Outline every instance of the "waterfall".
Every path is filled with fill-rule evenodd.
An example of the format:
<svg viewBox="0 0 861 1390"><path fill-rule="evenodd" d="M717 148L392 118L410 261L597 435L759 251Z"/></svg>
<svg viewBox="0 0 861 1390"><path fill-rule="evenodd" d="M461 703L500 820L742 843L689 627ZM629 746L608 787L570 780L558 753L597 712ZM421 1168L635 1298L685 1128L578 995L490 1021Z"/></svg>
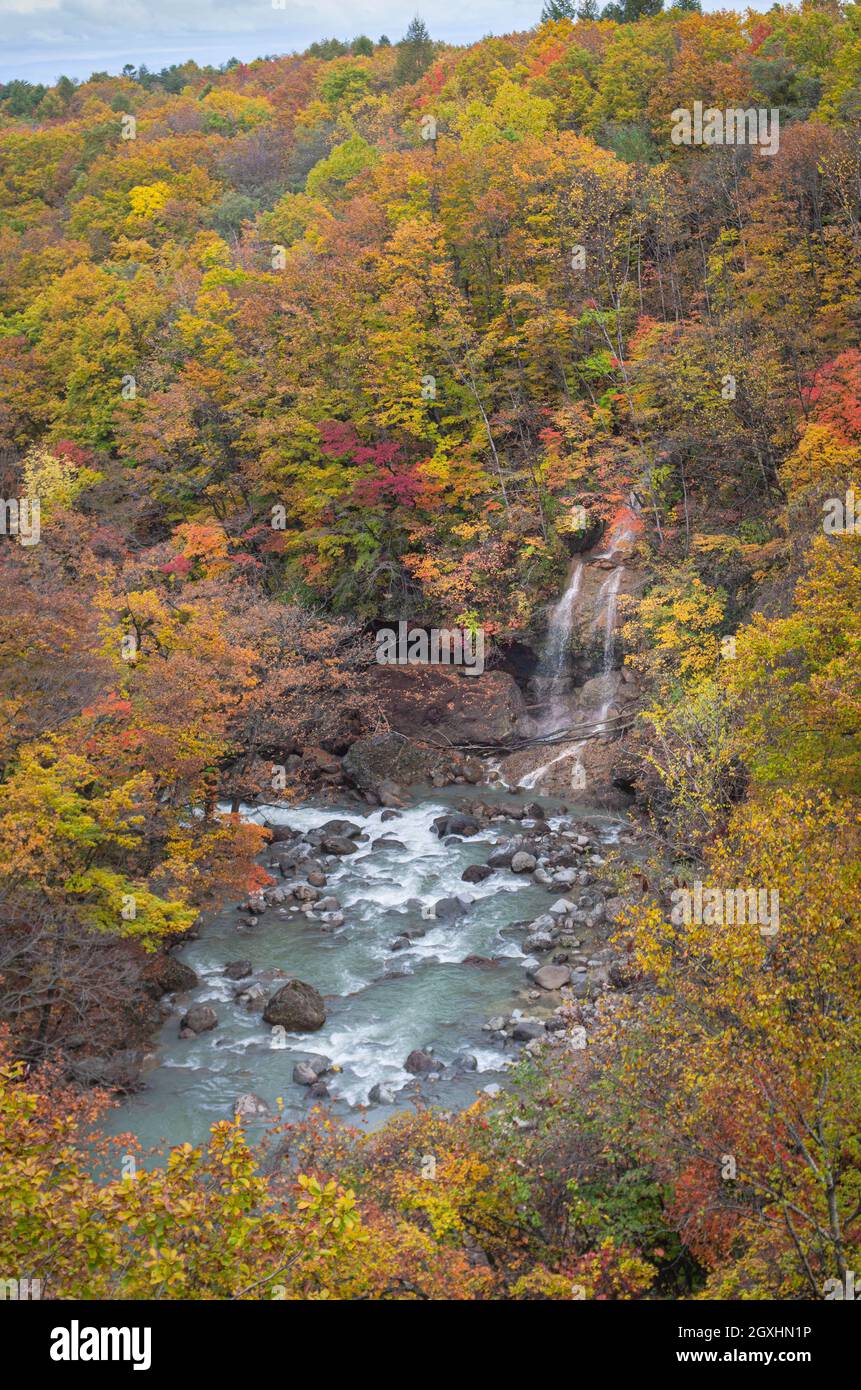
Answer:
<svg viewBox="0 0 861 1390"><path fill-rule="evenodd" d="M547 711L540 723L543 734L564 727L568 713L568 649L573 626L576 603L582 583L584 568L584 561L578 557L572 565L565 588L560 598L550 611L548 618L547 634L535 683L536 692L540 698L546 696Z"/></svg>
<svg viewBox="0 0 861 1390"><path fill-rule="evenodd" d="M617 688L617 677L614 671L615 634L618 612L618 597L625 570L624 565L625 553L639 530L638 510L633 506L622 509L603 549L591 556L575 557L562 595L549 611L546 637L533 687L542 707L537 722L541 734L553 734L577 723L591 722L594 734L604 733ZM583 616L582 627L596 633L603 632L602 668L596 685L590 684L590 704L577 715L573 708L569 657L572 633L583 602L581 591L587 566L608 567L608 572ZM551 767L567 759L578 758L586 739L566 746L548 761L519 779L522 788L534 789Z"/></svg>

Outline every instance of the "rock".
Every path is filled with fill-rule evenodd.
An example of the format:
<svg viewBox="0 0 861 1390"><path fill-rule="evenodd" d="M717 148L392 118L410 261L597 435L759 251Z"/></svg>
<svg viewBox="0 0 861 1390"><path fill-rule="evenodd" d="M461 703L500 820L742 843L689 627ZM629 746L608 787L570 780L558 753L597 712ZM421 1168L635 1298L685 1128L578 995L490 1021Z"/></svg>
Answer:
<svg viewBox="0 0 861 1390"><path fill-rule="evenodd" d="M320 888L326 886L327 882L327 877L321 870L311 870L307 876L308 883L316 888Z"/></svg>
<svg viewBox="0 0 861 1390"><path fill-rule="evenodd" d="M339 856L344 856L354 854L358 847L350 837L338 835L327 835L322 842L322 848L328 854Z"/></svg>
<svg viewBox="0 0 861 1390"><path fill-rule="evenodd" d="M314 830L307 833L307 837L311 843L319 843L328 836L341 836L349 838L357 838L363 834L362 826L343 818L333 818Z"/></svg>
<svg viewBox="0 0 861 1390"><path fill-rule="evenodd" d="M469 966L487 969L497 968L497 961L477 954L470 954L463 960L462 964Z"/></svg>
<svg viewBox="0 0 861 1390"><path fill-rule="evenodd" d="M460 1071L477 1071L478 1065L476 1057L472 1054L464 1052L456 1055L453 1062L453 1066Z"/></svg>
<svg viewBox="0 0 861 1390"><path fill-rule="evenodd" d="M535 869L537 862L535 856L524 851L518 851L512 857L510 865L511 871L515 873L521 873L530 872Z"/></svg>
<svg viewBox="0 0 861 1390"><path fill-rule="evenodd" d="M550 991L557 990L570 981L571 977L571 972L566 966L549 964L539 968L532 977L535 983L545 990Z"/></svg>
<svg viewBox="0 0 861 1390"><path fill-rule="evenodd" d="M439 1069L439 1062L428 1052L422 1049L414 1049L407 1058L404 1064L406 1070L414 1075L428 1074Z"/></svg>
<svg viewBox="0 0 861 1390"><path fill-rule="evenodd" d="M437 901L434 910L436 919L443 922L451 922L457 920L467 915L468 907L460 897L447 897Z"/></svg>
<svg viewBox="0 0 861 1390"><path fill-rule="evenodd" d="M389 808L398 808L403 807L405 803L401 786L396 782L390 779L382 779L375 788L379 802L383 806Z"/></svg>
<svg viewBox="0 0 861 1390"><path fill-rule="evenodd" d="M189 1030L195 1035L214 1029L217 1025L218 1019L214 1009L207 1005L200 1004L192 1006L180 1021L180 1028Z"/></svg>
<svg viewBox="0 0 861 1390"><path fill-rule="evenodd" d="M554 943L555 937L552 932L544 931L531 933L524 941L523 948L525 953L530 954L539 954L551 949Z"/></svg>
<svg viewBox="0 0 861 1390"><path fill-rule="evenodd" d="M463 872L461 876L462 881L470 883L477 883L486 880L493 872L492 866L486 865L474 864L468 866Z"/></svg>
<svg viewBox="0 0 861 1390"><path fill-rule="evenodd" d="M329 1097L329 1091L326 1083L322 1080L318 1079L309 1089L308 1095L315 1099L323 1099Z"/></svg>
<svg viewBox="0 0 861 1390"><path fill-rule="evenodd" d="M244 1093L236 1098L234 1105L234 1115L240 1119L250 1119L266 1117L269 1113L269 1108L265 1101L254 1093Z"/></svg>
<svg viewBox="0 0 861 1390"><path fill-rule="evenodd" d="M323 898L318 899L315 905L315 910L322 912L334 912L340 910L341 906L339 899L332 894Z"/></svg>
<svg viewBox="0 0 861 1390"><path fill-rule="evenodd" d="M546 811L539 803L534 802L525 807L525 815L531 819L543 822L546 820Z"/></svg>
<svg viewBox="0 0 861 1390"><path fill-rule="evenodd" d="M527 1042L533 1039L543 1037L545 1032L545 1025L539 1020L526 1018L522 1018L515 1023L512 1035L514 1040Z"/></svg>
<svg viewBox="0 0 861 1390"><path fill-rule="evenodd" d="M392 1091L382 1083L375 1083L372 1087L369 1092L368 1098L371 1103L389 1105L394 1103L394 1095Z"/></svg>
<svg viewBox="0 0 861 1390"><path fill-rule="evenodd" d="M505 1019L501 1016L495 1016L482 1025L482 1031L497 1032L503 1032L505 1025Z"/></svg>
<svg viewBox="0 0 861 1390"><path fill-rule="evenodd" d="M315 1031L323 1026L326 1020L326 1011L323 998L314 987L297 979L292 979L274 993L265 1006L263 1016L267 1024L283 1026L288 1031Z"/></svg>
<svg viewBox="0 0 861 1390"><path fill-rule="evenodd" d="M492 849L487 861L488 865L493 869L500 868L505 868L510 866L514 855L517 851L517 845L510 842L506 842Z"/></svg>
<svg viewBox="0 0 861 1390"><path fill-rule="evenodd" d="M312 1086L316 1083L318 1076L314 1069L306 1063L300 1062L294 1066L292 1076L293 1082L297 1084L308 1086Z"/></svg>
<svg viewBox="0 0 861 1390"><path fill-rule="evenodd" d="M433 827L441 840L450 834L470 838L481 830L480 824L476 818L470 815L458 813L452 813L434 818Z"/></svg>
<svg viewBox="0 0 861 1390"><path fill-rule="evenodd" d="M237 991L234 997L237 1004L248 1011L258 1012L262 1011L265 1003L265 991L262 985L258 983L254 983Z"/></svg>
<svg viewBox="0 0 861 1390"><path fill-rule="evenodd" d="M228 962L224 967L223 972L226 977L233 980L237 980L245 978L252 974L252 964L250 960L242 960Z"/></svg>
<svg viewBox="0 0 861 1390"><path fill-rule="evenodd" d="M439 665L413 666L381 665L375 673L375 687L391 726L411 738L427 740L430 729L442 735L433 740L437 745L447 741L450 745L505 745L512 737L525 710L524 698L512 675L498 670L471 676ZM394 767L386 775L406 780Z"/></svg>
<svg viewBox="0 0 861 1390"><path fill-rule="evenodd" d="M386 781L392 781L401 786L429 780L439 760L439 753L413 744L402 733L392 732L358 739L351 746L342 760L342 773L361 791L371 795L377 801L376 788ZM378 677L386 668L381 667L374 673ZM400 726L394 719L393 724Z"/></svg>
<svg viewBox="0 0 861 1390"><path fill-rule="evenodd" d="M564 898L559 898L549 909L549 914L554 917L568 915L572 910L574 905L571 901Z"/></svg>
<svg viewBox="0 0 861 1390"><path fill-rule="evenodd" d="M138 1089L141 1085L140 1074L144 1059L143 1053L137 1049L122 1049L109 1057L91 1056L78 1058L68 1070L72 1078L83 1084L110 1088L127 1093ZM190 1038L195 1035L189 1031Z"/></svg>
<svg viewBox="0 0 861 1390"><path fill-rule="evenodd" d="M190 967L169 954L159 954L146 963L143 973L144 988L150 997L157 999L166 994L178 993L193 989L198 985L199 979L195 971Z"/></svg>
<svg viewBox="0 0 861 1390"><path fill-rule="evenodd" d="M483 769L481 763L476 759L468 758L464 765L463 774L467 782L474 785L480 783L483 778Z"/></svg>
<svg viewBox="0 0 861 1390"><path fill-rule="evenodd" d="M401 818L401 814L399 810L387 809L381 813L380 818L381 823L383 822L387 822L393 819Z"/></svg>
<svg viewBox="0 0 861 1390"><path fill-rule="evenodd" d="M314 746L303 749L302 754L302 761L314 771L324 774L339 774L341 770L341 760L334 755L319 747Z"/></svg>

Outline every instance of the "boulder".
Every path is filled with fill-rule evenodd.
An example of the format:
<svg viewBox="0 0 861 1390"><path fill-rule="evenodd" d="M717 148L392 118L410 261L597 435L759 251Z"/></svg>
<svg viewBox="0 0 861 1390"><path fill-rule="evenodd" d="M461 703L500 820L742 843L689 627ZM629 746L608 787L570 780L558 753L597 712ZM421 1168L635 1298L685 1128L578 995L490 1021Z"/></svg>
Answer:
<svg viewBox="0 0 861 1390"><path fill-rule="evenodd" d="M390 1088L382 1083L375 1083L369 1091L368 1098L371 1103L389 1105L394 1103L394 1095Z"/></svg>
<svg viewBox="0 0 861 1390"><path fill-rule="evenodd" d="M245 978L252 974L252 964L250 960L242 960L228 962L224 967L223 973L228 979L237 980Z"/></svg>
<svg viewBox="0 0 861 1390"><path fill-rule="evenodd" d="M440 839L453 835L465 837L471 837L479 832L481 828L479 821L473 816L456 812L437 817L433 822L433 827Z"/></svg>
<svg viewBox="0 0 861 1390"><path fill-rule="evenodd" d="M472 1054L464 1052L456 1055L453 1062L453 1066L460 1071L477 1071L478 1065L476 1057Z"/></svg>
<svg viewBox="0 0 861 1390"><path fill-rule="evenodd" d="M466 916L469 906L461 897L447 897L437 901L434 910L436 920L443 922L451 922Z"/></svg>
<svg viewBox="0 0 861 1390"><path fill-rule="evenodd" d="M414 1049L407 1058L404 1064L406 1070L414 1075L427 1074L439 1070L440 1064L430 1053L422 1049Z"/></svg>
<svg viewBox="0 0 861 1390"><path fill-rule="evenodd" d="M383 779L377 785L375 790L380 804L387 808L399 808L404 806L405 802L401 786L392 779Z"/></svg>
<svg viewBox="0 0 861 1390"><path fill-rule="evenodd" d="M511 871L515 873L521 873L530 872L535 869L537 861L534 855L521 850L515 853L512 857L510 865Z"/></svg>
<svg viewBox="0 0 861 1390"><path fill-rule="evenodd" d="M544 1037L545 1032L545 1024L539 1020L526 1018L522 1018L516 1022L513 1029L512 1036L515 1040L527 1042L533 1039Z"/></svg>
<svg viewBox="0 0 861 1390"><path fill-rule="evenodd" d="M566 966L549 964L539 968L532 977L535 983L545 990L550 991L558 990L571 980L571 972Z"/></svg>
<svg viewBox="0 0 861 1390"><path fill-rule="evenodd" d="M326 1020L326 1011L323 998L314 987L297 979L292 979L274 993L267 1002L263 1013L264 1021L273 1026L280 1025L288 1031L302 1032L315 1031L323 1026Z"/></svg>
<svg viewBox="0 0 861 1390"><path fill-rule="evenodd" d="M356 852L358 847L350 837L338 835L327 835L322 841L322 847L325 853L340 856L350 855Z"/></svg>
<svg viewBox="0 0 861 1390"><path fill-rule="evenodd" d="M254 1093L244 1093L236 1098L234 1105L234 1115L240 1119L248 1119L263 1118L269 1115L269 1108L265 1101Z"/></svg>
<svg viewBox="0 0 861 1390"><path fill-rule="evenodd" d="M253 983L238 989L234 997L236 1004L250 1012L261 1012L265 1003L265 991L261 983Z"/></svg>
<svg viewBox="0 0 861 1390"><path fill-rule="evenodd" d="M196 972L190 967L169 954L159 954L146 963L143 973L144 988L151 998L159 998L167 994L183 992L195 988L199 982Z"/></svg>
<svg viewBox="0 0 861 1390"><path fill-rule="evenodd" d="M486 880L493 872L492 866L486 865L474 864L468 866L461 875L461 880L468 883L477 883Z"/></svg>
<svg viewBox="0 0 861 1390"><path fill-rule="evenodd" d="M191 1007L181 1020L179 1028L187 1030L194 1034L199 1034L214 1029L217 1025L218 1019L214 1009L207 1005L199 1004Z"/></svg>

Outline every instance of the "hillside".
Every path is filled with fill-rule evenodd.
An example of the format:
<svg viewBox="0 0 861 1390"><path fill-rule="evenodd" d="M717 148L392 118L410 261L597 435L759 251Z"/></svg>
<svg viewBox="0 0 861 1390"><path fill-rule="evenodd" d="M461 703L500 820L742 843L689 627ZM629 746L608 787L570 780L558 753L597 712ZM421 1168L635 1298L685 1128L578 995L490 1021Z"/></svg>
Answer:
<svg viewBox="0 0 861 1390"><path fill-rule="evenodd" d="M0 1147L0 1265L15 1271L47 1249L55 1297L227 1297L277 1277L292 1298L571 1298L812 1298L861 1260L861 920L858 913L861 771L861 94L861 4L808 0L755 15L681 7L647 17L559 18L461 49L436 42L415 22L402 42L322 40L306 52L213 67L135 68L44 88L15 80L0 88L0 864ZM94 1177L87 1136L107 1098L83 1080L109 1081L92 1062L147 1043L177 982L175 949L230 900L266 901L268 831L236 813L244 802L404 807L415 785L480 790L501 765L510 782L576 801L568 762L541 783L546 744L590 719L583 803L631 817L637 855L612 859L614 965L587 1005L560 994L566 1044L532 1048L509 1095L451 1113L421 1108L359 1138L315 1108L285 1135L280 1163L262 1166L239 1121L216 1124L209 1145L126 1183ZM477 674L377 664L379 629L480 632L487 666ZM721 904L737 890L771 894L771 916L742 925ZM680 893L713 886L721 905L682 915ZM729 141L730 112L750 113L746 140ZM433 1189L421 1177L426 1154L437 1156ZM486 831L493 809L467 805Z"/></svg>

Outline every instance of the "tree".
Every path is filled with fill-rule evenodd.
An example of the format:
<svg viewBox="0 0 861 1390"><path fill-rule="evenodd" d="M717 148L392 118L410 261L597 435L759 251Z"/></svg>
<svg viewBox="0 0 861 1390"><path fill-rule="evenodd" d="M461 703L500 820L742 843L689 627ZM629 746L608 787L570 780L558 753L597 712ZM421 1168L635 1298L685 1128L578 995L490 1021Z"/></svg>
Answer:
<svg viewBox="0 0 861 1390"><path fill-rule="evenodd" d="M404 37L397 45L397 57L395 69L395 80L398 85L415 83L421 78L430 66L434 58L435 48L425 23L419 16L415 16L409 25Z"/></svg>

